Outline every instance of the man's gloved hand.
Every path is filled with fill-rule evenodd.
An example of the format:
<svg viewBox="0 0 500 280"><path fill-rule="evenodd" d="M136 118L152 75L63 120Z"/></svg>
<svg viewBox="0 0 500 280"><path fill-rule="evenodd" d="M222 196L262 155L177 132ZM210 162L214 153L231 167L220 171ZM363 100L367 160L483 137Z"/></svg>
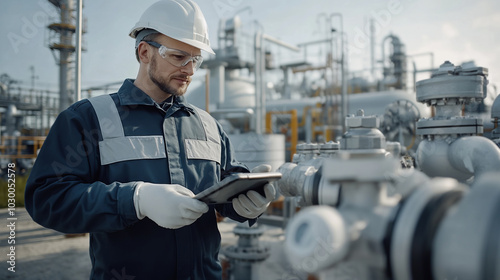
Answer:
<svg viewBox="0 0 500 280"><path fill-rule="evenodd" d="M208 211L209 207L204 203L192 198L194 195L190 190L180 185L174 184L156 184L140 182L136 188L134 196L134 203L137 216L140 220L147 216L157 224L162 227L170 229L176 229L191 224L197 220L200 216Z"/></svg>
<svg viewBox="0 0 500 280"><path fill-rule="evenodd" d="M263 164L259 165L255 167L251 170L251 173L268 172L270 172L272 168L271 165L266 164Z"/></svg>
<svg viewBox="0 0 500 280"><path fill-rule="evenodd" d="M275 195L275 191L274 186L270 184L266 184L264 187L265 197L261 195L257 192L252 190L249 191L245 194L241 194L236 198L233 199L232 202L233 207L237 214L243 217L251 219L257 218L260 215L266 210L272 200L274 200Z"/></svg>
<svg viewBox="0 0 500 280"><path fill-rule="evenodd" d="M237 214L243 217L251 219L256 218L260 215L266 210L270 203L275 197L275 187L271 184L266 184L264 187L265 196L260 195L258 192L252 190L247 192L246 194L241 194L236 198L233 199L232 202L233 207ZM271 166L269 165L263 164L256 167L251 170L252 173L263 172L271 172Z"/></svg>

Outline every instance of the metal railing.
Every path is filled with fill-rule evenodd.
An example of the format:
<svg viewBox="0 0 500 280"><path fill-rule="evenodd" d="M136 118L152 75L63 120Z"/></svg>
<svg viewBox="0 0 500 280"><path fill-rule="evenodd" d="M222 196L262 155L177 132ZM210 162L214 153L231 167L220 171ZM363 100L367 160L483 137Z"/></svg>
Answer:
<svg viewBox="0 0 500 280"><path fill-rule="evenodd" d="M0 139L0 159L23 159L36 158L39 150L43 144L46 138L45 136L2 136Z"/></svg>

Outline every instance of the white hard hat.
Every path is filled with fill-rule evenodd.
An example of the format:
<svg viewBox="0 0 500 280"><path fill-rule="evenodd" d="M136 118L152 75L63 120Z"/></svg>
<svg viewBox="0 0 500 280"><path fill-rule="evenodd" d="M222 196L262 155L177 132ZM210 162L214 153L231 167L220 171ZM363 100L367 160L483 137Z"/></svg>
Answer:
<svg viewBox="0 0 500 280"><path fill-rule="evenodd" d="M190 0L163 0L153 4L144 12L139 20L129 34L132 38L136 38L139 32L144 29L152 29L172 38L210 53L215 54L210 45L209 41L207 24L205 18L198 5L194 2Z"/></svg>

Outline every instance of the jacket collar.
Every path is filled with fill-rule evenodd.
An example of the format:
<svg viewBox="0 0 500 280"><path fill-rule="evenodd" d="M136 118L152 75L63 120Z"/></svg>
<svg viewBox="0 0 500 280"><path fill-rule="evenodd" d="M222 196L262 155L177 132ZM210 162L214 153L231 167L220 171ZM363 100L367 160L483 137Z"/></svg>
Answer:
<svg viewBox="0 0 500 280"><path fill-rule="evenodd" d="M126 79L118 91L118 95L121 105L144 105L155 106L155 101L148 95L143 91L134 85L134 79ZM184 107L192 107L185 101L185 97L181 96L174 96L173 106L181 108Z"/></svg>

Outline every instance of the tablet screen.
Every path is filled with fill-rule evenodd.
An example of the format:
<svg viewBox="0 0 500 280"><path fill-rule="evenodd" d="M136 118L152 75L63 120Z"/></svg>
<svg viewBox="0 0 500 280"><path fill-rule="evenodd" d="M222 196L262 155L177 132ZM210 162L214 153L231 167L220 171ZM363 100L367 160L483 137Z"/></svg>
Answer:
<svg viewBox="0 0 500 280"><path fill-rule="evenodd" d="M250 190L255 190L263 195L263 187L268 183L272 182L281 178L281 173L277 172L265 172L261 173L239 173L233 174L227 177L213 186L197 194L194 198L209 204L214 204L231 203L231 200L240 194L245 193Z"/></svg>

